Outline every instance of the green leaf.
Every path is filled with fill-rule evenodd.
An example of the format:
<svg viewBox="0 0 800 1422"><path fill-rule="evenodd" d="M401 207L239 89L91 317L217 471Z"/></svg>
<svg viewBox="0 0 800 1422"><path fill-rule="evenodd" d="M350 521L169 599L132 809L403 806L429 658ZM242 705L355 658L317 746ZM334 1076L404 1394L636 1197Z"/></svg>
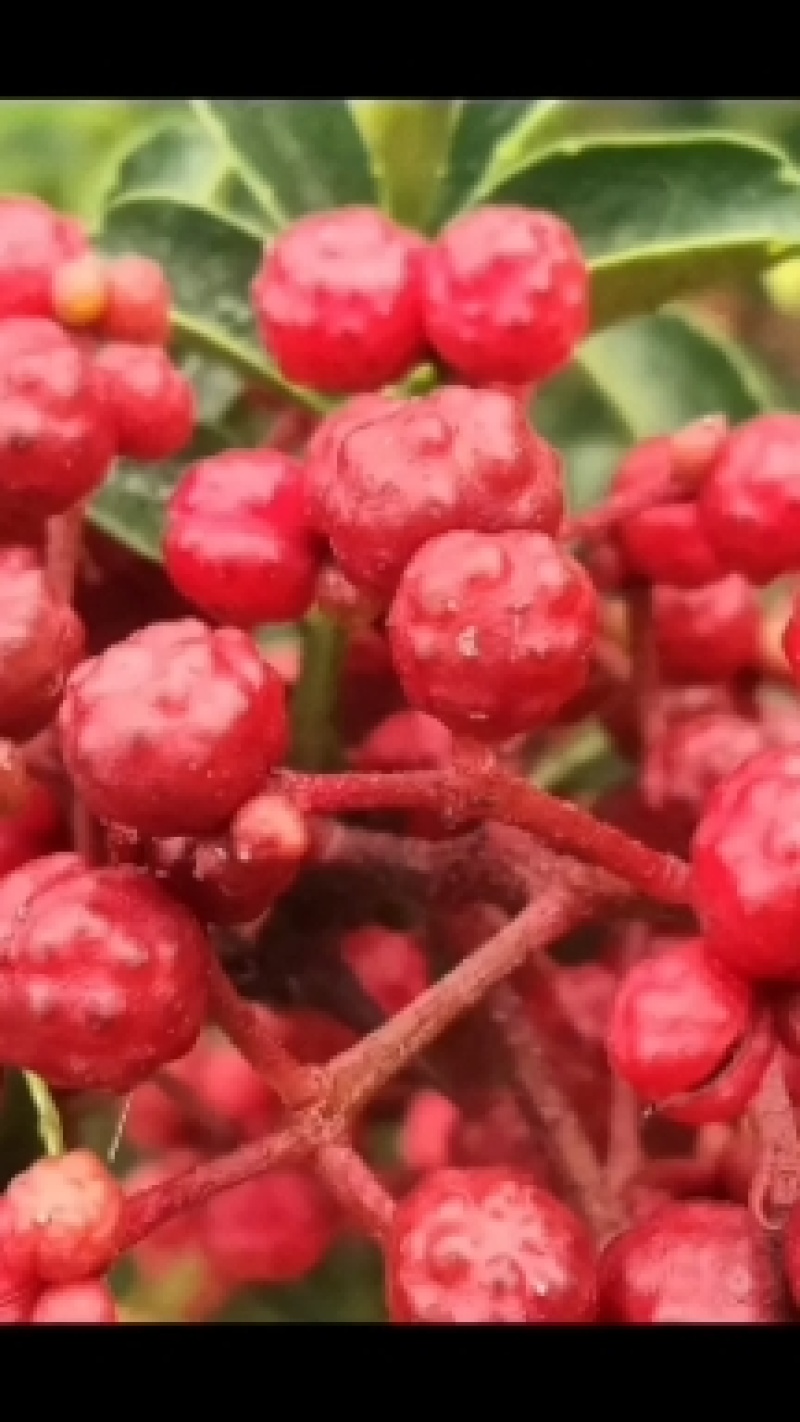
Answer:
<svg viewBox="0 0 800 1422"><path fill-rule="evenodd" d="M402 223L424 230L446 168L448 153L459 109L459 100L359 100L351 101L354 116L369 151L376 184L384 209Z"/></svg>
<svg viewBox="0 0 800 1422"><path fill-rule="evenodd" d="M351 204L375 203L375 192L367 153L347 100L196 100L191 102L197 118L222 146L229 161L271 222L279 226L304 213Z"/></svg>
<svg viewBox="0 0 800 1422"><path fill-rule="evenodd" d="M716 334L695 317L679 310L639 319L595 336L585 343L578 359L570 369L541 390L533 413L537 428L564 453L567 463L571 505L579 511L600 498L617 463L631 445L646 438L673 430L707 414L723 412L734 422L749 418L769 407L771 393L763 375L739 347Z"/></svg>
<svg viewBox="0 0 800 1422"><path fill-rule="evenodd" d="M174 195L140 193L120 200L109 207L101 236L102 245L108 252L136 251L152 257L164 267L174 294L173 326L179 342L201 350L209 358L232 368L254 383L262 382L282 392L287 398L313 409L325 409L327 403L311 392L287 383L261 352L249 301L250 284L263 256L260 232L245 220L215 207Z"/></svg>
<svg viewBox="0 0 800 1422"><path fill-rule="evenodd" d="M800 175L779 150L761 142L718 134L566 140L554 146L502 182L492 193L492 202L518 204L557 212L574 228L591 264L595 329L653 309L686 292L759 270L800 247Z"/></svg>
<svg viewBox="0 0 800 1422"><path fill-rule="evenodd" d="M138 137L120 157L114 187L108 196L110 202L141 190L170 196L177 194L200 201L211 201L218 183L227 166L218 144L197 124L188 117L172 116Z"/></svg>
<svg viewBox="0 0 800 1422"><path fill-rule="evenodd" d="M447 174L442 187L438 209L440 223L474 203L479 193L487 193L510 171L520 167L545 143L551 141L575 115L576 107L566 100L469 100L463 102L452 143Z"/></svg>
<svg viewBox="0 0 800 1422"><path fill-rule="evenodd" d="M164 513L170 496L185 469L195 461L217 453L224 447L224 440L214 431L202 426L188 449L177 459L156 464L139 464L125 459L117 463L111 477L90 503L89 512L90 521L110 536L148 559L160 562Z"/></svg>
<svg viewBox="0 0 800 1422"><path fill-rule="evenodd" d="M64 1153L65 1146L62 1124L56 1104L46 1083L42 1078L32 1072L22 1072L36 1112L41 1140L48 1156L58 1156Z"/></svg>

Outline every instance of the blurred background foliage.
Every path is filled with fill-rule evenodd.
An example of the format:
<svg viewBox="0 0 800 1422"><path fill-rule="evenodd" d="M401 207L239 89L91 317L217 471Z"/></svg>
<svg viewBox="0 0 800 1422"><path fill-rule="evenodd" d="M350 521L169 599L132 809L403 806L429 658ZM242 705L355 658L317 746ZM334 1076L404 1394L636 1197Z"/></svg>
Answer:
<svg viewBox="0 0 800 1422"><path fill-rule="evenodd" d="M649 434L719 408L740 420L773 403L800 408L800 260L794 259L658 313L640 316L594 335L582 348L580 363L539 394L535 411L542 430L569 453L574 498L581 504L594 497L625 447ZM32 194L100 229L108 200L121 189L171 189L198 197L208 190L246 226L265 222L244 172L224 172L212 137L189 123L185 101L17 100L0 102L0 192ZM780 147L790 160L800 164L800 101L697 100L586 102L570 104L568 136L681 131L742 134ZM384 1317L379 1259L370 1245L346 1239L315 1275L294 1287L242 1291L219 1318L258 1321L378 1321ZM360 100L358 120L366 134L371 118L378 124L373 141L391 171L376 172L396 214L423 226L436 199L463 180L463 172L444 171L453 113L438 122L430 104L421 104L415 151L381 147L379 104ZM99 502L94 515L101 528L148 558L158 558L159 507L153 502L154 471L130 469ZM39 1152L37 1116L22 1079L11 1073L0 1123L0 1172L7 1180ZM117 1276L118 1293L134 1318L179 1319L198 1281L181 1275L146 1286L127 1262ZM204 421L196 451L218 448L229 433L221 420L238 388L237 377L194 350L187 365L200 390ZM320 177L270 141L268 100L260 121L281 196L295 213L316 205L310 188ZM102 1153L114 1137L117 1120L102 1113L80 1128ZM329 157L335 179L358 196L362 173L343 174L341 151ZM370 1154L392 1162L392 1142L385 1137ZM123 1138L116 1162L122 1172L134 1161ZM528 101L496 101L496 110L520 111ZM172 488L178 465L162 471L163 489ZM247 408L235 406L240 440ZM144 144L149 134L161 134L154 146ZM561 136L557 114L552 136Z"/></svg>

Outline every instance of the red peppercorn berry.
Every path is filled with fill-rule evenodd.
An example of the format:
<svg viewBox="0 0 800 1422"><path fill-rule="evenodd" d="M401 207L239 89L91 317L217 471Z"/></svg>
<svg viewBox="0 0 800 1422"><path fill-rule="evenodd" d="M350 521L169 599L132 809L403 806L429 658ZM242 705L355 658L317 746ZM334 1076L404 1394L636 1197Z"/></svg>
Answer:
<svg viewBox="0 0 800 1422"><path fill-rule="evenodd" d="M775 414L759 417L731 432L702 487L699 509L705 534L724 568L742 574L755 584L765 584L784 574L800 570L800 416Z"/></svg>
<svg viewBox="0 0 800 1422"><path fill-rule="evenodd" d="M614 1004L608 1031L608 1050L613 1067L644 1101L661 1105L664 1114L686 1120L680 1106L695 1105L702 1121L723 1121L739 1116L759 1084L771 1052L762 1050L761 1033L755 1037L755 1057L751 1047L757 1012L751 988L710 955L702 939L681 941L635 964L622 979ZM676 1114L670 1108L670 1098L688 1096L688 1102L679 1101ZM723 1080L721 1094L712 1090L718 1073ZM730 1073L736 1070L735 1090L731 1090ZM694 1102L691 1094L702 1087Z"/></svg>
<svg viewBox="0 0 800 1422"><path fill-rule="evenodd" d="M49 317L53 315L51 292L52 276L61 264L81 255L88 250L88 240L81 226L76 220L59 214L39 200L29 197L5 197L0 200L0 320L16 317Z"/></svg>
<svg viewBox="0 0 800 1422"><path fill-rule="evenodd" d="M101 322L103 336L114 341L160 346L167 345L170 332L171 291L163 269L157 262L140 255L120 256L107 265L107 299Z"/></svg>
<svg viewBox="0 0 800 1422"><path fill-rule="evenodd" d="M713 790L767 745L767 734L760 723L738 715L712 712L674 720L663 729L648 748L642 774L642 791L647 804L656 810L664 809L682 814L693 827L699 818Z"/></svg>
<svg viewBox="0 0 800 1422"><path fill-rule="evenodd" d="M166 569L179 592L207 615L243 627L292 621L304 615L313 600L321 550L306 521L301 466L289 456L270 450L230 451L200 462L186 471L169 503L164 542Z"/></svg>
<svg viewBox="0 0 800 1422"><path fill-rule="evenodd" d="M448 387L420 400L405 403L347 431L339 438L336 476L330 477L330 453L324 457L321 475L316 475L313 458L307 463L312 512L348 577L359 587L389 597L411 557L431 538L458 528L486 532L525 529L555 535L564 512L560 460L553 449L531 430L519 405L505 393Z"/></svg>
<svg viewBox="0 0 800 1422"><path fill-rule="evenodd" d="M424 992L430 984L427 959L422 946L412 935L393 931L379 926L366 926L345 934L340 944L342 957L365 991L388 1017L400 1011Z"/></svg>
<svg viewBox="0 0 800 1422"><path fill-rule="evenodd" d="M584 570L542 533L514 531L491 535L463 531L448 533L425 544L406 568L391 609L388 625L394 665L410 702L455 730L490 739L503 739L545 724L585 684L598 621L596 592Z"/></svg>
<svg viewBox="0 0 800 1422"><path fill-rule="evenodd" d="M129 869L85 870L76 856L55 855L17 870L0 883L0 1061L38 1073L56 1087L72 1090L127 1090L164 1064L184 1054L194 1042L204 1022L207 1005L207 940L198 922L151 880Z"/></svg>
<svg viewBox="0 0 800 1422"><path fill-rule="evenodd" d="M43 518L60 513L95 490L107 475L113 454L113 433L91 360L72 338L54 322L38 318L17 318L0 321L0 503L6 512Z"/></svg>
<svg viewBox="0 0 800 1422"><path fill-rule="evenodd" d="M585 259L572 230L554 214L520 207L485 206L454 221L428 250L422 267L425 334L441 358L454 370L471 381L522 383L547 379L566 364L589 328L589 281Z"/></svg>
<svg viewBox="0 0 800 1422"><path fill-rule="evenodd" d="M716 1323L772 1323L785 1321L782 1287L769 1239L748 1210L732 1204L699 1200L665 1205L612 1241L602 1257L600 1267L600 1317L607 1321L634 1324Z"/></svg>
<svg viewBox="0 0 800 1422"><path fill-rule="evenodd" d="M800 980L800 843L796 829L800 814L800 749L770 749L751 759L715 790L697 829L693 847L694 904L712 951L736 972L753 979Z"/></svg>
<svg viewBox="0 0 800 1422"><path fill-rule="evenodd" d="M415 234L405 230L375 209L352 207L305 217L279 236L269 248L250 291L263 343L286 378L333 394L374 390L403 376L424 354L419 278L424 242Z"/></svg>
<svg viewBox="0 0 800 1422"><path fill-rule="evenodd" d="M28 1319L31 1324L89 1324L106 1325L120 1322L114 1298L108 1286L100 1281L87 1281L48 1289L41 1294Z"/></svg>
<svg viewBox="0 0 800 1422"><path fill-rule="evenodd" d="M68 675L80 659L84 645L84 627L69 605L56 601L50 592L44 570L35 555L26 548L0 549L0 603L3 613L0 629L0 735L18 739L28 739L47 726L58 706Z"/></svg>
<svg viewBox="0 0 800 1422"><path fill-rule="evenodd" d="M653 597L653 624L656 647L665 674L676 679L727 680L758 665L760 622L758 602L751 586L736 574L694 589L656 586Z"/></svg>
<svg viewBox="0 0 800 1422"><path fill-rule="evenodd" d="M209 1201L203 1216L203 1242L211 1267L226 1281L239 1286L250 1283L285 1283L303 1278L321 1263L334 1241L337 1231L336 1213L315 1177L297 1170L275 1170L216 1196Z"/></svg>
<svg viewBox="0 0 800 1422"><path fill-rule="evenodd" d="M0 1257L6 1265L37 1282L59 1284L74 1283L106 1270L118 1252L123 1219L124 1196L120 1186L97 1156L83 1148L58 1157L41 1159L10 1182L4 1198L7 1205L0 1229Z"/></svg>
<svg viewBox="0 0 800 1422"><path fill-rule="evenodd" d="M107 417L114 431L119 453L127 457L144 461L158 461L178 455L192 439L196 416L196 401L192 386L160 346L108 341L97 349L93 363L99 382Z"/></svg>
<svg viewBox="0 0 800 1422"><path fill-rule="evenodd" d="M426 1177L398 1206L386 1246L387 1294L391 1319L401 1323L524 1323L589 1322L595 1308L596 1270L594 1248L587 1229L564 1204L539 1188L522 1171L501 1167L441 1170Z"/></svg>
<svg viewBox="0 0 800 1422"><path fill-rule="evenodd" d="M62 751L70 775L92 812L104 822L121 824L151 835L193 835L213 831L225 823L259 788L271 768L282 759L286 749L287 729L284 686L247 635L233 629L213 630L190 619L150 625L81 665L71 676L58 718Z"/></svg>

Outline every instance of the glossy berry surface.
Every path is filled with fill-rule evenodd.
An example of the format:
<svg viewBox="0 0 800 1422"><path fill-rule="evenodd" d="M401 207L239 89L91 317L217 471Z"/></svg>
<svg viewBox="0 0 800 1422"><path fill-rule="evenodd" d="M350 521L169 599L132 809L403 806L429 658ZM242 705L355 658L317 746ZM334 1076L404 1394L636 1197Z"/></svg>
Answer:
<svg viewBox="0 0 800 1422"><path fill-rule="evenodd" d="M584 1225L563 1204L536 1186L523 1172L501 1168L438 1171L427 1177L398 1206L386 1248L387 1298L392 1320L403 1323L530 1323L589 1322L594 1315L596 1284L596 1266L592 1242Z"/></svg>
<svg viewBox="0 0 800 1422"><path fill-rule="evenodd" d="M705 532L722 565L742 574L757 584L767 583L783 574L800 571L800 417L788 414L773 414L754 419L731 433L702 488L699 508Z"/></svg>
<svg viewBox="0 0 800 1422"><path fill-rule="evenodd" d="M58 1157L41 1159L11 1182L4 1197L11 1210L0 1241L0 1251L25 1264L32 1278L44 1283L66 1284L85 1279L106 1269L116 1253L122 1228L124 1201L123 1190L96 1155L81 1148Z"/></svg>
<svg viewBox="0 0 800 1422"><path fill-rule="evenodd" d="M710 956L702 939L684 941L633 966L623 978L614 1003L608 1034L609 1053L615 1069L645 1101L655 1102L700 1085L715 1073L748 1032L754 1009L752 989Z"/></svg>
<svg viewBox="0 0 800 1422"><path fill-rule="evenodd" d="M124 1091L190 1048L204 1023L207 1006L207 940L197 921L151 880L128 869L83 869L74 856L55 856L17 870L0 884L0 1060L41 1075L50 1083L67 1089Z"/></svg>
<svg viewBox="0 0 800 1422"><path fill-rule="evenodd" d="M236 812L260 787L269 770L284 757L287 733L283 686L249 637L233 629L212 630L190 619L153 624L81 665L70 679L58 719L64 759L87 804L100 819L156 835L194 834L214 830Z"/></svg>
<svg viewBox="0 0 800 1422"><path fill-rule="evenodd" d="M389 596L412 556L430 539L457 528L493 533L511 529L528 529L555 535L564 513L560 461L554 450L531 430L518 403L501 392L450 387L418 401L407 403L347 432L340 438L335 476L331 478L327 459L318 480L313 460L309 461L307 477L313 492L312 512L345 572L357 586Z"/></svg>
<svg viewBox="0 0 800 1422"><path fill-rule="evenodd" d="M87 1281L48 1289L41 1294L28 1319L31 1324L116 1324L119 1318L114 1298L109 1288L100 1281Z"/></svg>
<svg viewBox="0 0 800 1422"><path fill-rule="evenodd" d="M0 735L23 739L33 736L47 725L58 707L67 678L83 653L84 633L82 624L70 606L55 600L50 591L44 570L34 554L25 548L0 549L0 606L3 610L0 625Z"/></svg>
<svg viewBox="0 0 800 1422"><path fill-rule="evenodd" d="M107 269L107 299L102 318L102 332L106 338L114 341L155 345L166 345L170 331L171 292L164 271L157 262L143 256L131 255L120 257L109 263Z"/></svg>
<svg viewBox="0 0 800 1422"><path fill-rule="evenodd" d="M655 642L664 671L675 679L726 680L756 666L759 658L759 607L754 591L740 576L732 574L724 578L695 589L660 586L655 588L653 598L653 622Z"/></svg>
<svg viewBox="0 0 800 1422"><path fill-rule="evenodd" d="M410 702L455 730L499 740L543 724L584 686L597 628L597 598L590 581L580 566L541 533L508 532L492 536L469 532L453 532L427 543L408 565L391 608L389 627L393 661Z"/></svg>
<svg viewBox="0 0 800 1422"><path fill-rule="evenodd" d="M520 383L545 379L563 367L589 328L589 280L584 257L571 229L554 214L517 207L486 207L455 220L428 250L424 263L424 319L429 341L446 364L461 375L478 382L501 381Z"/></svg>
<svg viewBox="0 0 800 1422"><path fill-rule="evenodd" d="M114 436L93 366L86 353L54 322L37 318L0 320L0 504L5 509L44 517L62 512L97 488L106 477L114 451Z"/></svg>
<svg viewBox="0 0 800 1422"><path fill-rule="evenodd" d="M695 1201L666 1205L613 1241L605 1252L600 1264L600 1315L604 1320L633 1324L706 1323L773 1323L785 1320L781 1283L768 1238L747 1209L726 1203Z"/></svg>
<svg viewBox="0 0 800 1422"><path fill-rule="evenodd" d="M170 578L182 594L210 617L244 627L291 621L302 616L313 600L320 548L306 521L301 467L292 457L271 450L229 451L188 468L169 503L163 551Z"/></svg>
<svg viewBox="0 0 800 1422"><path fill-rule="evenodd" d="M800 811L800 752L796 749L767 750L743 766L714 792L696 833L693 850L694 903L714 953L747 978L800 980L800 846L795 829Z"/></svg>
<svg viewBox="0 0 800 1422"><path fill-rule="evenodd" d="M276 1170L217 1196L210 1201L204 1214L203 1237L209 1259L220 1274L232 1283L283 1283L301 1279L320 1263L333 1243L337 1229L335 1213L321 1188L312 1177L300 1171Z"/></svg>
<svg viewBox="0 0 800 1422"><path fill-rule="evenodd" d="M57 848L65 827L62 807L56 798L43 784L32 782L26 798L17 812L0 820L0 879L31 860Z"/></svg>
<svg viewBox="0 0 800 1422"><path fill-rule="evenodd" d="M6 197L0 200L0 320L16 317L48 317L52 315L51 288L52 276L61 264L84 253L88 247L86 235L78 222L55 211L37 199Z"/></svg>
<svg viewBox="0 0 800 1422"><path fill-rule="evenodd" d="M424 247L422 240L374 209L355 207L306 217L283 232L271 246L252 285L252 301L264 345L286 378L332 394L372 390L400 378L424 355L424 342L420 297L420 260Z"/></svg>
<svg viewBox="0 0 800 1422"><path fill-rule="evenodd" d="M129 458L146 461L168 459L180 453L189 442L194 431L196 412L196 400L192 386L160 346L118 342L109 342L100 346L94 357L93 364L99 382L107 418L114 432L119 453Z"/></svg>
<svg viewBox="0 0 800 1422"><path fill-rule="evenodd" d="M639 576L664 585L687 588L702 587L723 577L726 570L716 558L701 526L696 504L675 502L660 504L633 515L620 524L618 536L628 568Z"/></svg>

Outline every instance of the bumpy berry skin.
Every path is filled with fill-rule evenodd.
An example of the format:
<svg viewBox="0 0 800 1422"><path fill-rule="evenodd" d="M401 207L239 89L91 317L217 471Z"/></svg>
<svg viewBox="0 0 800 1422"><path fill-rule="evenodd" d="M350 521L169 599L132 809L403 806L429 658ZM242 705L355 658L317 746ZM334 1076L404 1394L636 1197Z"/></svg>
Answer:
<svg viewBox="0 0 800 1422"><path fill-rule="evenodd" d="M133 459L156 461L173 457L182 451L192 438L196 417L196 401L191 385L160 346L117 342L110 342L99 347L93 361L99 382L107 418L114 431L119 453Z"/></svg>
<svg viewBox="0 0 800 1422"><path fill-rule="evenodd" d="M43 1283L72 1284L106 1270L118 1251L123 1220L124 1198L122 1188L99 1159L88 1150L79 1149L60 1157L41 1159L11 1182L5 1194L11 1212L0 1246L4 1255L16 1258L18 1268L23 1259L30 1276Z"/></svg>
<svg viewBox="0 0 800 1422"><path fill-rule="evenodd" d="M784 574L800 570L800 417L788 414L775 414L752 420L730 434L702 487L699 508L706 535L723 566L746 576L751 582L762 585Z"/></svg>
<svg viewBox="0 0 800 1422"><path fill-rule="evenodd" d="M695 906L713 951L739 973L755 979L800 980L800 853L795 828L800 810L800 749L767 750L747 763L714 792L695 836L693 852Z"/></svg>
<svg viewBox="0 0 800 1422"><path fill-rule="evenodd" d="M3 611L0 626L0 735L18 739L28 739L47 726L58 706L67 677L81 657L84 646L84 632L81 622L69 606L56 601L51 595L43 568L33 553L23 547L0 550L0 605Z"/></svg>
<svg viewBox="0 0 800 1422"><path fill-rule="evenodd" d="M738 575L732 574L720 580L695 589L659 586L655 588L653 599L653 626L657 651L666 674L677 679L726 680L758 665L760 623L758 602L752 588Z"/></svg>
<svg viewBox="0 0 800 1422"><path fill-rule="evenodd" d="M600 1262L600 1316L604 1320L632 1324L708 1323L772 1323L785 1321L782 1288L767 1236L747 1209L726 1203L695 1201L666 1205L611 1242Z"/></svg>
<svg viewBox="0 0 800 1422"><path fill-rule="evenodd" d="M64 826L64 819L61 806L48 789L44 785L34 782L21 808L15 813L0 820L0 879L28 862L57 848Z"/></svg>
<svg viewBox="0 0 800 1422"><path fill-rule="evenodd" d="M447 365L471 381L522 383L546 379L564 366L589 328L589 282L585 259L571 229L554 214L517 207L484 207L453 222L427 251L423 266L423 294L425 329L430 342Z"/></svg>
<svg viewBox="0 0 800 1422"><path fill-rule="evenodd" d="M657 1102L705 1083L723 1064L748 1033L754 1010L752 989L710 956L702 939L679 942L667 950L634 965L623 978L615 1000L608 1035L609 1054L615 1070L646 1101Z"/></svg>
<svg viewBox="0 0 800 1422"><path fill-rule="evenodd" d="M358 979L365 992L378 1004L384 1014L390 1016L406 1007L426 990L429 984L429 974L427 960L421 944L410 934L394 932L379 926L367 926L346 934L341 943L341 952L344 961Z"/></svg>
<svg viewBox="0 0 800 1422"><path fill-rule="evenodd" d="M744 764L765 749L767 742L765 731L759 723L737 715L708 713L691 718L679 719L667 725L649 748L642 775L642 789L645 800L654 810L665 809L682 813L692 825L696 823L714 789Z"/></svg>
<svg viewBox="0 0 800 1422"><path fill-rule="evenodd" d="M88 250L88 240L80 224L73 219L60 215L35 198L24 197L0 199L0 320L16 317L52 317L51 283L53 274L62 263L81 255Z"/></svg>
<svg viewBox="0 0 800 1422"><path fill-rule="evenodd" d="M426 544L407 567L392 606L388 624L394 664L410 703L440 719L454 731L501 740L545 724L585 683L598 621L596 593L586 573L545 535L529 532L508 532L492 536L465 531L449 533Z"/></svg>
<svg viewBox="0 0 800 1422"><path fill-rule="evenodd" d="M591 1321L595 1310L596 1266L593 1244L586 1228L563 1204L536 1186L523 1172L501 1167L463 1170L447 1169L428 1176L398 1206L386 1248L388 1306L393 1321L403 1323L559 1323Z"/></svg>
<svg viewBox="0 0 800 1422"><path fill-rule="evenodd" d="M390 596L410 559L428 540L457 528L491 533L521 528L555 535L563 514L561 462L554 450L531 430L518 403L502 392L448 387L418 401L408 402L348 432L339 442L336 475L331 478L329 459L318 477L310 460L306 476L313 491L312 511L346 574L358 586L381 596Z"/></svg>
<svg viewBox="0 0 800 1422"><path fill-rule="evenodd" d="M346 208L301 219L277 239L267 253L250 291L263 342L286 378L332 394L369 391L401 378L424 354L420 290L420 263L425 243L377 211L367 208Z"/></svg>
<svg viewBox="0 0 800 1422"><path fill-rule="evenodd" d="M703 532L696 504L686 503L665 503L631 516L621 524L618 535L628 567L639 576L664 585L695 589L724 577L725 570L716 558Z"/></svg>
<svg viewBox="0 0 800 1422"><path fill-rule="evenodd" d="M125 1091L191 1048L204 1022L207 1008L207 940L197 921L152 881L128 869L83 870L75 856L57 855L17 870L0 884L0 1060L41 1075L51 1084L64 1089Z"/></svg>
<svg viewBox="0 0 800 1422"><path fill-rule="evenodd" d="M131 255L118 258L109 264L107 271L107 300L102 319L102 329L104 337L115 341L163 346L167 344L170 332L171 291L163 270L159 264L143 256Z"/></svg>
<svg viewBox="0 0 800 1422"><path fill-rule="evenodd" d="M34 1324L115 1324L120 1322L114 1298L106 1284L99 1281L87 1281L49 1289L41 1295L30 1315L29 1322Z"/></svg>
<svg viewBox="0 0 800 1422"><path fill-rule="evenodd" d="M180 593L208 615L233 625L247 627L298 620L306 612L314 597L320 549L306 521L301 466L289 456L271 450L230 451L195 464L184 475L169 504L164 545L167 572Z"/></svg>
<svg viewBox="0 0 800 1422"><path fill-rule="evenodd" d="M288 740L283 686L249 637L233 629L212 630L195 620L153 624L80 666L70 678L58 718L64 764L90 809L99 819L158 836L202 834L216 830L257 791L271 768L283 758Z"/></svg>
<svg viewBox="0 0 800 1422"><path fill-rule="evenodd" d="M100 386L90 358L55 322L37 318L0 320L0 500L5 510L44 518L64 511L98 487L108 471L114 451L113 435Z"/></svg>
<svg viewBox="0 0 800 1422"><path fill-rule="evenodd" d="M382 418L390 412L404 407L404 402L381 393L367 393L348 400L320 422L307 442L304 455L305 467L306 502L311 520L319 525L320 509L324 508L326 487L329 482L338 478L339 453L343 440L358 427Z"/></svg>
<svg viewBox="0 0 800 1422"><path fill-rule="evenodd" d="M228 1282L238 1285L253 1283L284 1283L303 1278L320 1264L334 1240L337 1228L335 1211L313 1177L299 1171L281 1170L266 1174L211 1199L206 1209L203 1224L204 1243L211 1266Z"/></svg>

